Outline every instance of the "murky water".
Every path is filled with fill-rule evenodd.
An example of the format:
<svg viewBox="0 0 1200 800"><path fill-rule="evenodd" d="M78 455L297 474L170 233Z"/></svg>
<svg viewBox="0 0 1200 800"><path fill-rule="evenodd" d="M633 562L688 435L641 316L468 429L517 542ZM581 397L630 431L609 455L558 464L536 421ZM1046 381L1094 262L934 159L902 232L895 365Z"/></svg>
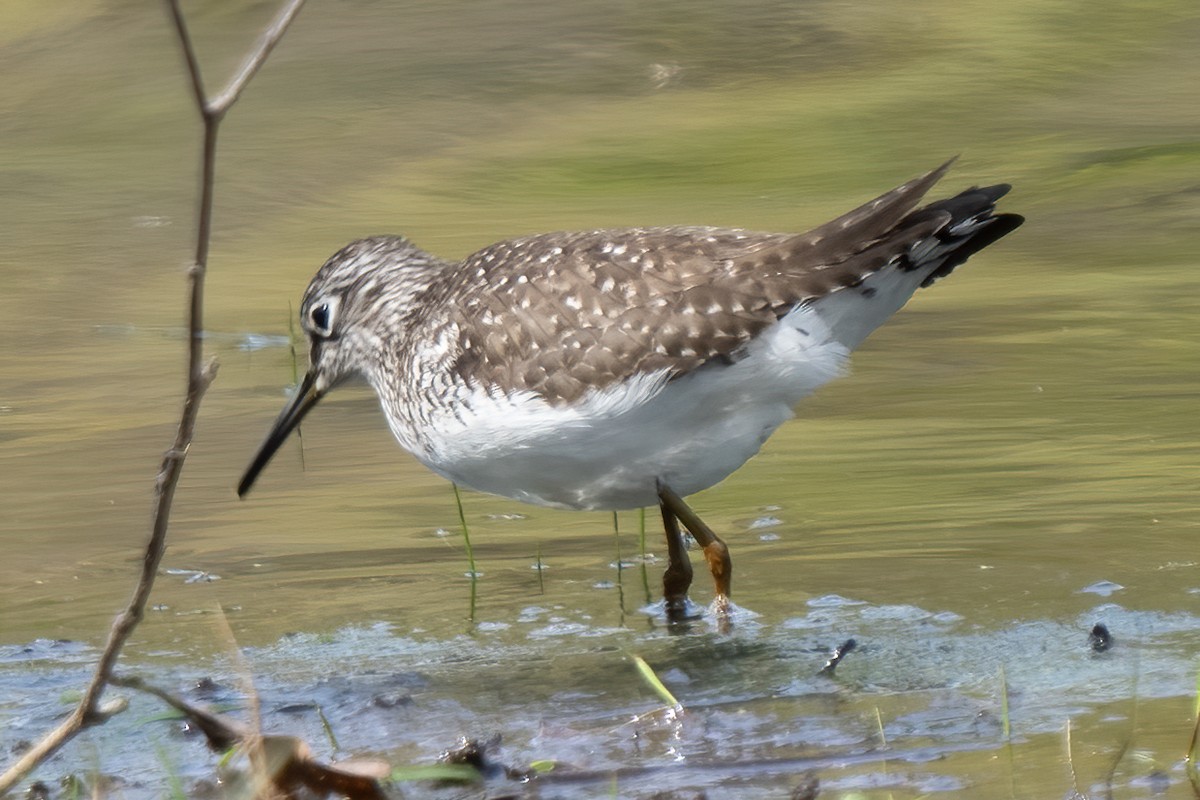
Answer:
<svg viewBox="0 0 1200 800"><path fill-rule="evenodd" d="M210 351L220 358L177 500L166 568L127 662L173 688L215 674L222 702L235 696L218 607L247 653L272 727L325 743L317 715L294 704L320 703L346 752L420 764L464 734L503 733L503 761L560 760L542 796L648 796L658 789L736 797L781 796L813 769L828 796L1055 797L1112 781L1124 796L1191 796L1180 761L1191 731L1200 619L1197 401L1200 397L1200 137L1200 23L1192 1L1120 7L1027 3L762 3L738 5L487 2L468 6L312 3L223 128L207 312ZM704 623L679 636L642 608L659 595L661 541L651 512L643 557L636 515L571 514L470 494L464 498L481 580L472 588L451 490L395 447L367 390L344 390L321 405L245 502L231 488L294 380L288 320L313 270L342 243L367 233L400 232L449 257L513 234L567 228L693 222L791 231L815 224L956 154L963 156L944 186L1011 180L1006 208L1029 216L1024 229L912 303L856 354L853 373L815 396L750 465L693 503L733 548L736 600L757 614L723 636ZM62 710L131 586L147 527L154 472L171 435L182 391L184 267L190 251L199 130L164 14L156 6L96 0L62 12L11 0L0 14L0 262L5 280L0 297L0 753L40 734ZM126 796L153 795L173 771L190 779L213 773L198 744L168 738L167 756L149 755L167 723L145 723L160 707L139 697L134 712L72 746L40 775L121 774ZM218 86L271 6L203 3L188 9L212 87ZM647 658L689 711L669 719L629 662L632 652ZM832 647L852 636L860 643L832 680L815 676ZM1110 627L1118 644L1099 656L1086 643L1096 621ZM1007 684L1012 745L1003 744L1001 668ZM1073 720L1071 759L1061 732Z"/></svg>

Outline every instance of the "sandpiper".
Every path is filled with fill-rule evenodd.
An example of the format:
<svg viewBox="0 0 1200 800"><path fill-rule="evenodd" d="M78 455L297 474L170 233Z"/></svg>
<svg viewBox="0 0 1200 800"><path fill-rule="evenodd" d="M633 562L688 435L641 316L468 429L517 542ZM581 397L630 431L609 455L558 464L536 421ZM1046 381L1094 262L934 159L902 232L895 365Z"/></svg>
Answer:
<svg viewBox="0 0 1200 800"><path fill-rule="evenodd" d="M322 265L304 294L299 317L310 345L310 367L241 479L237 493L243 497L281 444L324 395L350 377L364 377L377 393L391 430L400 444L433 471L462 486L539 505L564 508L616 510L659 505L665 525L668 561L663 581L668 615L684 616L692 571L679 523L700 543L716 586L716 605L727 605L732 571L727 546L681 499L722 481L755 454L801 399L844 371L850 352L912 296L1024 222L1020 215L993 213L1009 185L974 188L918 209L917 204L950 167L950 162L806 233L768 233L709 227L655 227L551 233L501 241L456 262L436 258L398 235L354 240Z"/></svg>

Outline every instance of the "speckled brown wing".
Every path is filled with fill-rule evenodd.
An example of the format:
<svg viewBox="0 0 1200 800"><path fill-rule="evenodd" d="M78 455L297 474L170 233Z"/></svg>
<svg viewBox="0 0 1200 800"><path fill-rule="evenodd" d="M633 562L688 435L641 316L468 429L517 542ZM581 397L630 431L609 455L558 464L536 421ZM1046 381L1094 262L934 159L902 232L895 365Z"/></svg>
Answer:
<svg viewBox="0 0 1200 800"><path fill-rule="evenodd" d="M697 228L661 228L547 234L501 242L472 255L449 275L444 287L430 287L444 300L427 324L447 324L456 332L459 355L451 368L471 384L537 392L552 402L570 402L592 388L603 388L638 373L664 370L678 375L739 346L774 319L769 310L739 305L737 299L712 287L724 254L737 242L765 236L738 231Z"/></svg>
<svg viewBox="0 0 1200 800"><path fill-rule="evenodd" d="M458 354L452 369L471 384L534 392L554 403L572 402L590 389L607 387L638 374L666 370L675 377L714 360L732 360L738 349L796 305L856 284L950 221L948 212L907 214L945 171L948 164L806 234L775 234L712 228L654 228L544 234L497 243L472 255L429 290L430 325L448 324L458 338Z"/></svg>

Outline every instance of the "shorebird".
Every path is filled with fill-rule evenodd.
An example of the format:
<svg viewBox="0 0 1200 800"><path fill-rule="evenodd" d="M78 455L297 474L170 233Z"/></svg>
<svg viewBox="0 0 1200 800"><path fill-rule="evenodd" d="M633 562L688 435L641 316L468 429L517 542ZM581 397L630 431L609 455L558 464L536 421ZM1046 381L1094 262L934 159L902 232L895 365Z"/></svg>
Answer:
<svg viewBox="0 0 1200 800"><path fill-rule="evenodd" d="M709 227L654 227L550 233L500 241L456 262L430 255L399 235L363 238L340 249L318 271L304 294L299 317L309 343L309 369L244 473L237 492L243 497L281 444L324 395L351 377L364 377L378 395L391 431L402 447L435 472L462 486L539 505L573 509L613 510L659 506L669 554L662 584L669 617L685 616L692 569L679 523L699 542L715 582L715 605L728 607L732 564L725 544L682 499L718 483L751 458L803 398L844 371L850 352L911 297L1023 223L1021 215L994 213L1009 185L974 188L917 209L917 204L950 167L948 163L806 233L768 233Z"/></svg>

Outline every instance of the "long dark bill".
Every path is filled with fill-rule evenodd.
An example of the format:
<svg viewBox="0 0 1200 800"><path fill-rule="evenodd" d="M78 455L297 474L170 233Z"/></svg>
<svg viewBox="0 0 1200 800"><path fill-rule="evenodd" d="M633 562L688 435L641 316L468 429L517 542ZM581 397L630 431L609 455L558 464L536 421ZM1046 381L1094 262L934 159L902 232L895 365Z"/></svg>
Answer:
<svg viewBox="0 0 1200 800"><path fill-rule="evenodd" d="M297 390L274 423L267 436L238 484L237 491L239 497L243 497L252 487L261 471L265 468L278 449L311 409L317 404L321 397L315 387L315 374L311 370L305 376Z"/></svg>

